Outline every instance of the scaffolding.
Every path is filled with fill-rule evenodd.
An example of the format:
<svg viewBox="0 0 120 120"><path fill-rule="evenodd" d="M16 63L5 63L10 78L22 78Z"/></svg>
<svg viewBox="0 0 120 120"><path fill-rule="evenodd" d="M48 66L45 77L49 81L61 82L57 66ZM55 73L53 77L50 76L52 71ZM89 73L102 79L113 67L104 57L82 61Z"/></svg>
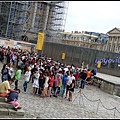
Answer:
<svg viewBox="0 0 120 120"><path fill-rule="evenodd" d="M64 32L66 19L68 7L68 2L61 1L57 1L55 2L51 2L49 10L49 14L48 19L49 19L46 29L48 31L47 34L48 32L47 36L47 40L57 39L56 38L56 33L60 32Z"/></svg>
<svg viewBox="0 0 120 120"><path fill-rule="evenodd" d="M8 12L9 5L10 3L1 2L0 7L0 36L6 37L5 36L6 29L7 27L7 22L8 16L9 10Z"/></svg>
<svg viewBox="0 0 120 120"><path fill-rule="evenodd" d="M28 3L28 2L13 1L9 2L1 2L1 6L0 7L1 11L0 12L0 16L3 16L4 13L4 18L5 18L7 19L2 19L3 17L0 18L0 19L2 22L0 24L3 25L1 24L5 25L3 27L1 26L0 28L1 32L1 36L13 39L18 40L20 39L21 33L23 29L23 24L25 21L25 13L26 9L25 9ZM4 32L2 30L3 28Z"/></svg>
<svg viewBox="0 0 120 120"><path fill-rule="evenodd" d="M36 43L37 39L38 32L44 32L46 37L45 37L46 39L44 40L50 40L54 37L56 32L59 32L64 31L65 27L65 23L67 12L68 6L68 2L60 1L54 1L56 2L48 1L41 1L37 2L31 1L24 1L26 2L20 1L12 1L10 2L1 2L0 7L0 35L6 37L16 40L20 40L27 41L31 42Z"/></svg>

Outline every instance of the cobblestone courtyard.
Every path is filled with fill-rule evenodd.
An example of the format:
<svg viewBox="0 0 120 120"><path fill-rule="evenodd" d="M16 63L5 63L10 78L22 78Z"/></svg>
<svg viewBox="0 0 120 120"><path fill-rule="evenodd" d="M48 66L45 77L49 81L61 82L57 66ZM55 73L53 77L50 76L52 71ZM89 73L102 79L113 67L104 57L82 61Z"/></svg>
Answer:
<svg viewBox="0 0 120 120"><path fill-rule="evenodd" d="M86 85L85 89L80 92L79 93L79 89L75 89L75 91L73 97L73 102L69 102L67 99L60 97L57 98L53 97L41 98L41 97L37 95L35 96L31 94L32 92L32 84L30 81L28 84L28 90L26 94L24 93L23 92L23 85L24 79L22 75L21 79L18 84L19 84L19 88L21 89L21 93L19 95L19 101L22 107L25 112L25 118L67 118L120 118L120 97L112 95L109 94L102 91L98 88L94 86L90 85ZM112 109L115 107L116 107L116 109ZM2 67L1 64L0 62L0 66ZM14 87L14 84L11 86ZM5 119L5 116L1 116L4 117Z"/></svg>

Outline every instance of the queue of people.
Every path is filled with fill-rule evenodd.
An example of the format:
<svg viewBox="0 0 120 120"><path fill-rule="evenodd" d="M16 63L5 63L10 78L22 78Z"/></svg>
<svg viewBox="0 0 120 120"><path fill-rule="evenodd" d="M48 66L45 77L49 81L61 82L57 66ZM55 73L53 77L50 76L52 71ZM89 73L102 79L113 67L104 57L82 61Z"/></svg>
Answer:
<svg viewBox="0 0 120 120"><path fill-rule="evenodd" d="M96 68L91 71L90 70L87 64L87 68L81 69L80 69L76 66L73 65L75 64L70 65L59 63L50 58L45 55L39 55L35 52L30 52L26 50L16 49L8 47L8 48L0 47L1 62L3 62L5 58L5 62L6 61L1 71L2 77L2 83L0 84L1 86L8 80L14 80L15 88L14 88L13 92L14 92L18 91L19 87L19 83L22 75L24 76L23 87L23 92L26 93L30 90L27 89L28 84L31 83L32 83L31 87L33 90L33 95L39 94L41 98L42 96L43 98L48 97L53 97L51 96L57 97L59 96L67 98L70 101L72 101L72 94L74 93L74 89L79 89L77 88L84 89L85 85L88 84L93 84L93 79L97 72L97 70ZM11 91L9 86L4 89ZM0 97L2 92L0 88ZM18 109L20 105L18 104L17 103ZM15 107L15 111L17 108L17 107ZM11 84L11 82L8 83Z"/></svg>

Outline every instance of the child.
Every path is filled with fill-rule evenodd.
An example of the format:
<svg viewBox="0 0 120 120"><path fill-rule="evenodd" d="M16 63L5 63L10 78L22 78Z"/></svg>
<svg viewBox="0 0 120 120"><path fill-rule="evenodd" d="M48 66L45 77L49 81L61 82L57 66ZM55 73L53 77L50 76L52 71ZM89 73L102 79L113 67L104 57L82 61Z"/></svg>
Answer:
<svg viewBox="0 0 120 120"><path fill-rule="evenodd" d="M16 111L18 110L16 109L21 109L19 102L17 101L18 99L18 95L20 92L19 88L18 90L17 88L18 93L16 92L10 92L7 98L7 103L9 104L13 104L14 106L13 110L14 109Z"/></svg>

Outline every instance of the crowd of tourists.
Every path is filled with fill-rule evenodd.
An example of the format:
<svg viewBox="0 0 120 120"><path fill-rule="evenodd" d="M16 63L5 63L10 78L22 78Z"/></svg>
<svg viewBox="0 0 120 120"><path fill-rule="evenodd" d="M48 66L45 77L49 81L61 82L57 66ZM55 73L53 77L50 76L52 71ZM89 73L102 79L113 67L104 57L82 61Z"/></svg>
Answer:
<svg viewBox="0 0 120 120"><path fill-rule="evenodd" d="M32 85L31 87L33 90L33 95L39 94L41 98L42 97L53 97L51 96L57 97L59 96L67 98L70 101L72 101L72 94L74 93L74 89L84 89L85 85L88 84L93 84L93 79L97 72L97 69L95 68L92 70L89 69L88 65L84 66L86 67L79 68L73 64L70 65L61 63L50 58L45 55L38 55L37 52L33 52L35 51L30 52L26 50L11 48L8 46L7 48L3 47L0 47L0 60L3 64L3 66L1 72L1 77L2 83L0 83L0 96L3 97L8 97L10 93L11 92L20 93L19 82L20 79L22 74L24 77L23 87L24 89L23 93L27 93L28 89L28 85L31 81ZM14 83L15 84L15 88L14 89L10 89L10 87L7 87L6 90L2 91L3 88L1 87L3 83L7 83L6 82L10 84ZM7 89L10 92L6 92ZM19 108L19 106L17 103L17 107Z"/></svg>

